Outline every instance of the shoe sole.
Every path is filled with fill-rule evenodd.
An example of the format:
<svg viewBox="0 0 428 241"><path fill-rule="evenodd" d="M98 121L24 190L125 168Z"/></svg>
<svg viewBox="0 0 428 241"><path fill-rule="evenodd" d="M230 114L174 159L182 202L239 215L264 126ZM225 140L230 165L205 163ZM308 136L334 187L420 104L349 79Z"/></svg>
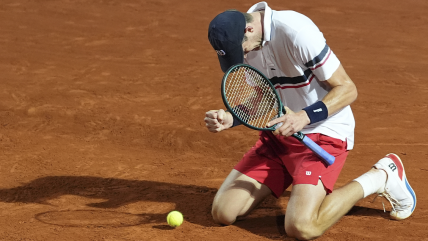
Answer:
<svg viewBox="0 0 428 241"><path fill-rule="evenodd" d="M395 163L396 167L402 170L403 176L400 178L404 178L402 180L404 179L407 190L409 191L412 196L414 202L413 205L410 215L407 217L411 216L411 215L415 209L416 205L416 195L414 191L410 185L408 181L405 173L404 166L399 156L393 153L391 153L385 156L389 158ZM389 216L393 219L398 220L402 220L407 218L408 217L402 218L391 216Z"/></svg>

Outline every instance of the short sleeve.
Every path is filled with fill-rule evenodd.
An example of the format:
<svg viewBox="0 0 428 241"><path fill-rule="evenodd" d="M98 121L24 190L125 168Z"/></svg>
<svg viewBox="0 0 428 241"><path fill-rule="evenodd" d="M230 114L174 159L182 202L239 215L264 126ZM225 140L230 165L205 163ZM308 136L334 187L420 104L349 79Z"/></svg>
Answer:
<svg viewBox="0 0 428 241"><path fill-rule="evenodd" d="M295 48L295 52L294 55L296 59L302 66L310 69L314 73L318 80L323 81L329 79L339 66L340 62L337 57L326 43L326 41L323 35L315 25L310 27L307 27L298 32L295 39L293 44Z"/></svg>

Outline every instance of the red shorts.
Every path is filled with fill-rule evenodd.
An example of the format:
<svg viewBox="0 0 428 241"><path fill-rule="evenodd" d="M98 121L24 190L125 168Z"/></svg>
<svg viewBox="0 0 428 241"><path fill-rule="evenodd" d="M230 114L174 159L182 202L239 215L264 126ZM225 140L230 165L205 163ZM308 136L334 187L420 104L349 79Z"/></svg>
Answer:
<svg viewBox="0 0 428 241"><path fill-rule="evenodd" d="M317 185L320 178L328 194L331 193L344 164L348 153L346 141L344 141L320 134L307 134L307 136L336 158L334 164L328 166L308 148L295 138L291 137L287 138L273 135L270 131L264 131L260 133L260 138L256 143L244 156L234 169L268 186L276 198L280 197L285 190L292 184L310 184Z"/></svg>

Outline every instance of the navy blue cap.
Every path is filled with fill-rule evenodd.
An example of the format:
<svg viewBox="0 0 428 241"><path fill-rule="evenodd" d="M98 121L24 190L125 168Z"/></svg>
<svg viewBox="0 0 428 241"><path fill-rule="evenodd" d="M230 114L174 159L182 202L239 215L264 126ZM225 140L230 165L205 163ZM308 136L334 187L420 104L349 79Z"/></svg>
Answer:
<svg viewBox="0 0 428 241"><path fill-rule="evenodd" d="M244 37L244 33L246 25L246 21L244 16L241 12L237 11L226 11L216 16L211 22L209 26L208 34L208 38L212 46L217 53L222 71L225 72L232 66L236 64L243 63L243 57L244 55L242 46L242 42Z"/></svg>

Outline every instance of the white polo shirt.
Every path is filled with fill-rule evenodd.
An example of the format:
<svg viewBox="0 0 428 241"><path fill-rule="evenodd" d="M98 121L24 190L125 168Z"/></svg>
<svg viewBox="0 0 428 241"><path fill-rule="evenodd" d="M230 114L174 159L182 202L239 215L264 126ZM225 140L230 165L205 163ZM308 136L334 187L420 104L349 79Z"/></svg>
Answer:
<svg viewBox="0 0 428 241"><path fill-rule="evenodd" d="M325 39L319 29L308 17L293 11L276 11L271 9L266 2L260 2L251 7L247 13L265 10L264 21L264 34L263 49L249 52L244 62L260 70L269 78L279 94L284 105L296 112L323 99L330 89L324 81L329 79L341 63L326 43ZM308 125L301 132L306 133L320 133L328 136L346 141L348 150L353 149L355 120L351 109L349 105L323 121Z"/></svg>

